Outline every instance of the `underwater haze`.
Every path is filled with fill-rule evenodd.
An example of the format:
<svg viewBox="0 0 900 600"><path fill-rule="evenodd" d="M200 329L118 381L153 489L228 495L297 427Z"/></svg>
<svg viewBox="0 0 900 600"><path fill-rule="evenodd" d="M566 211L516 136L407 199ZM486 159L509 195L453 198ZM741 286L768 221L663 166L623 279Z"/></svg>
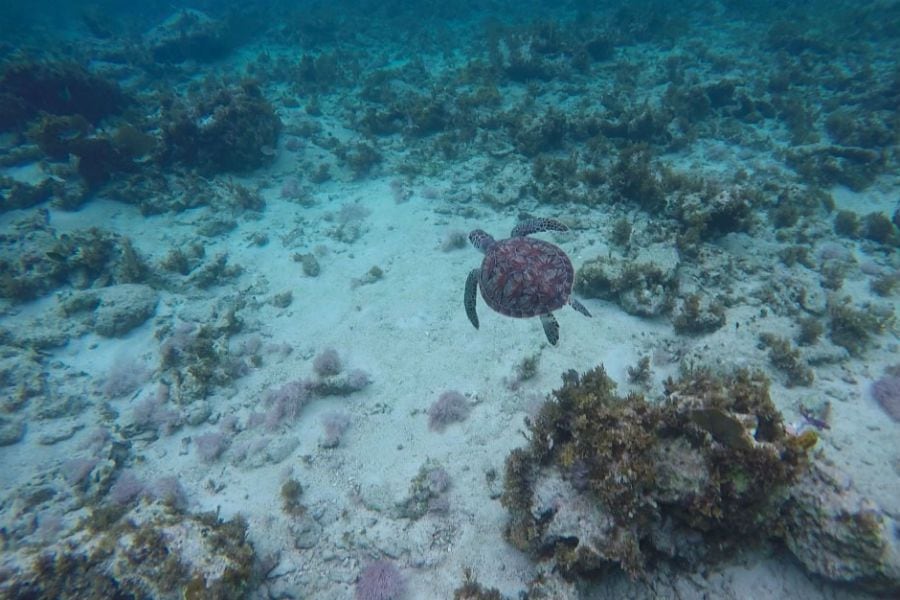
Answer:
<svg viewBox="0 0 900 600"><path fill-rule="evenodd" d="M900 596L900 0L778 2L758 0L616 1L408 0L163 2L6 0L0 8L0 597L14 599L574 600L743 598L852 599Z"/></svg>

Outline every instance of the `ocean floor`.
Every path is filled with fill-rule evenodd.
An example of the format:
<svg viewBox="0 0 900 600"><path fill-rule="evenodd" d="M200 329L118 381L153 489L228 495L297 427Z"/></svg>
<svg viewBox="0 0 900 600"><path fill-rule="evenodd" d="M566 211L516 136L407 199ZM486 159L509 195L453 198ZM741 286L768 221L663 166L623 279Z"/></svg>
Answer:
<svg viewBox="0 0 900 600"><path fill-rule="evenodd" d="M789 23L792 15L775 6L746 16L729 3L698 2L681 18L649 2L647 9L513 14L458 11L428 18L422 30L415 10L349 16L321 7L275 26L276 8L246 14L250 34L213 55L181 56L162 42L166 15L135 15L128 25L141 31L139 54L115 36L101 38L81 21L67 36L89 70L68 72L56 54L5 48L0 92L31 102L27 87L57 76L118 90L130 100L94 116L40 105L20 124L1 124L0 311L0 591L15 597L52 597L78 580L110 593L140 589L150 597L345 598L453 598L470 570L486 597L573 598L864 598L900 590L900 340L896 321L900 268L897 84L897 37L891 30L873 31L861 50L832 41L849 10L871 25L875 2ZM571 370L583 374L601 365L624 401L677 402L672 383L702 370L718 377L744 369L767 378L782 451L808 443L797 460L827 468L834 496L808 496L810 540L786 543L800 525L788 518L805 497L776 484L754 510L765 533L689 560L681 544L716 545L708 528L673 542L669 557L651 534L641 539L642 573L628 573L632 557L603 550L578 511L552 544L546 525L553 517L529 506L535 537L522 544L509 531L515 517L511 452L536 447L543 406ZM559 246L574 263L574 294L592 315L559 307L559 344L549 344L539 318L510 319L477 300L478 330L468 320L463 301L466 278L484 257L465 237L477 227L503 240L517 223L531 217L558 219L569 229L531 235ZM549 481L575 481L553 439L531 479L535 507ZM737 448L695 420L690 433L723 455ZM235 12L210 8L200 21L234 26ZM560 504L590 495L570 486L553 497ZM38 27L21 46L50 34ZM804 552L827 541L818 560Z"/></svg>

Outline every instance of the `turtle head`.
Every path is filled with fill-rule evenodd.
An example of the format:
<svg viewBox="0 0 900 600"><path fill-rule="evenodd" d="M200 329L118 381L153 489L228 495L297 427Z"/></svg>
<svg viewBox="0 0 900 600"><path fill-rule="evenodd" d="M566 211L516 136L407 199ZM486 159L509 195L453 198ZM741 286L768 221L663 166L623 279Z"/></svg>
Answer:
<svg viewBox="0 0 900 600"><path fill-rule="evenodd" d="M469 233L468 237L471 243L478 249L483 252L486 252L495 242L491 235L480 229L476 229Z"/></svg>

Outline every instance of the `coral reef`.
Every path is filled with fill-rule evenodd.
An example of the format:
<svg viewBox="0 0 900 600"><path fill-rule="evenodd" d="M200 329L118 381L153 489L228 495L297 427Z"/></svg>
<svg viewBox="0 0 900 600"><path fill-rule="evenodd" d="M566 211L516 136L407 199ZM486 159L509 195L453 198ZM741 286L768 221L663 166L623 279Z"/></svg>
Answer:
<svg viewBox="0 0 900 600"><path fill-rule="evenodd" d="M431 398L375 354L370 365L385 379L356 398L372 377L340 361L371 354L365 323L385 322L420 253L372 252L379 241L427 251L455 270L465 223L565 211L583 234L571 249L579 258L578 291L614 302L635 318L603 338L632 387L649 395L684 355L726 362L729 348L741 365L767 360L786 386L812 384L812 366L823 390L789 390L785 405L834 403L834 419L800 405L797 428L783 427L757 374L685 371L658 403L616 392L601 370L567 379L526 430L530 445L510 455L503 501L511 511L508 539L542 561L527 594L515 582L522 556L480 575L510 594L557 599L596 595L739 595L758 582L707 566L758 539L786 544L794 555L771 585L793 591L856 592L796 575L798 565L836 581L896 596L896 505L883 514L822 462L823 453L849 449L865 485L885 489L877 476L900 468L889 444L897 414L897 372L876 372L895 350L900 215L893 189L899 161L898 2L817 2L805 12L784 2L596 3L435 2L289 3L200 2L200 10L95 1L62 36L53 26L75 15L63 2L49 13L15 0L0 20L0 300L0 446L13 457L35 448L33 470L10 463L7 475L32 481L0 498L0 597L328 597L344 595L383 597L398 568L448 598L448 573L498 508L469 495L501 496L494 451L518 443L507 410L518 400L530 404L548 369L566 356L496 344L454 357ZM179 480L151 475L170 466L205 506L245 501L250 521L277 558L260 591L249 591L224 558L202 552L218 527L193 523ZM378 461L371 444L426 465L412 474L404 521L396 522L395 481L354 476ZM340 353L306 354L324 332L310 320L316 299L333 298ZM485 392L502 384L508 397L458 426L480 400L460 394L428 407L450 383ZM471 459L455 489L430 453ZM421 343L451 348L453 319L437 318ZM659 566L658 576L612 591L626 576L580 581L620 567L634 576ZM847 422L844 400L872 380L865 412ZM500 598L467 573L459 598ZM381 425L401 420L421 430L385 443ZM251 470L265 465L275 487L253 498ZM499 358L480 383L465 379L484 352ZM12 553L41 557L41 568L6 569ZM94 217L116 231L137 231L136 244L104 229L76 230ZM97 423L108 429L77 448L81 429ZM103 372L110 352L138 359ZM875 439L891 463L862 456ZM490 544L475 551L495 560L510 549ZM40 23L30 34L17 32L27 15ZM179 553L201 556L203 577ZM178 213L138 222L131 206L145 214ZM260 42L240 49L241 40L261 30ZM145 335L154 326L159 363ZM369 560L384 559L382 568L358 572ZM451 428L438 440L424 428ZM331 295L335 281L356 288ZM812 456L817 434L829 442Z"/></svg>
<svg viewBox="0 0 900 600"><path fill-rule="evenodd" d="M633 228L630 222L627 219L621 218L614 222L610 237L610 239L615 246L627 247L630 240Z"/></svg>
<svg viewBox="0 0 900 600"><path fill-rule="evenodd" d="M128 458L130 444L118 436L114 437L106 430L101 428L94 431L82 444L82 448L88 451L88 456L74 456L62 462L59 469L59 474L71 490L75 497L86 505L98 506L101 500L105 499L116 482L120 481L120 492L128 492L128 488L142 487L133 471L121 470ZM124 493L109 500L123 497L130 494ZM132 499L136 493L127 500Z"/></svg>
<svg viewBox="0 0 900 600"><path fill-rule="evenodd" d="M657 211L665 207L666 193L664 179L668 172L664 169L658 169L651 165L651 153L644 147L633 145L623 149L613 167L611 177L611 187L622 200L634 203L649 211Z"/></svg>
<svg viewBox="0 0 900 600"><path fill-rule="evenodd" d="M889 297L893 295L900 281L900 270L890 272L883 272L870 281L869 289L880 297Z"/></svg>

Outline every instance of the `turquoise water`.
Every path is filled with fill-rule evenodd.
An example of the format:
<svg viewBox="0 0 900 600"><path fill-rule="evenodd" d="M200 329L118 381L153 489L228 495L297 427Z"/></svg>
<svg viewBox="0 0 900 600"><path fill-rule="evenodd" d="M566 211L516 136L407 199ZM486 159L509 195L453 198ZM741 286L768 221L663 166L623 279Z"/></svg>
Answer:
<svg viewBox="0 0 900 600"><path fill-rule="evenodd" d="M900 362L896 316L900 286L900 63L900 3L892 1L784 3L754 1L638 2L82 2L13 2L0 8L0 595L12 598L751 598L890 598L900 593L900 429Z"/></svg>

